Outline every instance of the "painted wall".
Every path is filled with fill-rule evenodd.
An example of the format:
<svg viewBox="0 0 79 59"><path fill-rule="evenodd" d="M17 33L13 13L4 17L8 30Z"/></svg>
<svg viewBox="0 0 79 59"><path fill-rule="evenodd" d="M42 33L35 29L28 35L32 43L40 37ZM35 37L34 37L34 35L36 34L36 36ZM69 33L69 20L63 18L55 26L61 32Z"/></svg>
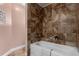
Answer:
<svg viewBox="0 0 79 59"><path fill-rule="evenodd" d="M12 42L15 42L11 45L15 46L19 46L25 44L25 6L23 6L19 4L12 4Z"/></svg>
<svg viewBox="0 0 79 59"><path fill-rule="evenodd" d="M1 55L6 52L7 52L8 49L12 47L10 46L11 40L12 32L11 28L12 30L11 25L12 25L11 20L12 22L11 15L11 5L9 4L2 4L1 6L0 4L0 8L4 10L5 10L6 16L6 23L4 24L0 24L0 55Z"/></svg>
<svg viewBox="0 0 79 59"><path fill-rule="evenodd" d="M24 6L23 6L19 4L2 4L1 6L0 4L0 8L3 8L6 12L6 24L4 24L0 25L0 55L1 55L7 52L9 49L17 47L21 45L24 45L25 43L25 10Z"/></svg>

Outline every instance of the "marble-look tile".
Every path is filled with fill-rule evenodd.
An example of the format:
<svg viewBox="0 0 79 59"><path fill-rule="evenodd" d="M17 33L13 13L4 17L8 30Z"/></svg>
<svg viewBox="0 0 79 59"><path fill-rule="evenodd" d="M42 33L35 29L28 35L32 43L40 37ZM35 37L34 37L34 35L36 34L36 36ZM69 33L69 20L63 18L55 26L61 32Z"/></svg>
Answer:
<svg viewBox="0 0 79 59"><path fill-rule="evenodd" d="M79 24L79 20L77 19L79 19L79 15L78 15L79 13L78 8L79 6L76 5L79 5L79 4L68 4L60 3L56 4L53 3L49 5L48 6L43 8L36 4L29 4L28 7L28 41L32 42L32 43L37 41L44 40L48 41L57 43L61 44L65 44L66 41L75 42L76 44L78 39L79 41L78 37L79 37L77 34L79 33L79 27L78 29ZM53 36L57 36L60 38L57 40L53 40L53 39L50 41L50 39L49 38Z"/></svg>
<svg viewBox="0 0 79 59"><path fill-rule="evenodd" d="M76 23L78 19L77 20L77 16L76 7L73 6L74 9L70 10L72 9L67 7L72 7L71 3L70 5L66 4L54 4L56 5L52 4L44 8L44 12L43 25L43 36L46 38L48 38L55 35L61 37L61 35L63 40L59 40L62 42L67 41L72 41L70 42L75 41L76 41L77 27L77 23ZM58 39L57 42L59 41Z"/></svg>
<svg viewBox="0 0 79 59"><path fill-rule="evenodd" d="M41 15L42 11L41 13L42 8L37 4L28 4L28 38L32 43L40 40L42 32L42 13Z"/></svg>

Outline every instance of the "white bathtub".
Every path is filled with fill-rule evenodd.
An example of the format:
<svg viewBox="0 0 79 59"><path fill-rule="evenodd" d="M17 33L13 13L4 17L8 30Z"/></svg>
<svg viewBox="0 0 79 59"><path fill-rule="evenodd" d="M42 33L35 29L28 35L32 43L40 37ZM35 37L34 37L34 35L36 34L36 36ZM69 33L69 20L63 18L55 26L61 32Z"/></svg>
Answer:
<svg viewBox="0 0 79 59"><path fill-rule="evenodd" d="M30 50L31 48L30 55L33 56L79 56L79 53L76 47L74 47L63 45L53 43L42 41L38 41L40 42L36 42L32 44L31 43Z"/></svg>

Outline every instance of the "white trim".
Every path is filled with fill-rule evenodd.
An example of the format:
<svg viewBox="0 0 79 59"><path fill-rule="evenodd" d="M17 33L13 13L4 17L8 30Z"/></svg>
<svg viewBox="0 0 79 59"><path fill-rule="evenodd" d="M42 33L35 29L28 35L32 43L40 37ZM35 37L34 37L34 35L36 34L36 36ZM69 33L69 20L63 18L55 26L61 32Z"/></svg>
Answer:
<svg viewBox="0 0 79 59"><path fill-rule="evenodd" d="M1 56L7 56L11 53L17 50L21 49L25 47L25 45L21 45L21 46L16 47L9 50L4 54Z"/></svg>

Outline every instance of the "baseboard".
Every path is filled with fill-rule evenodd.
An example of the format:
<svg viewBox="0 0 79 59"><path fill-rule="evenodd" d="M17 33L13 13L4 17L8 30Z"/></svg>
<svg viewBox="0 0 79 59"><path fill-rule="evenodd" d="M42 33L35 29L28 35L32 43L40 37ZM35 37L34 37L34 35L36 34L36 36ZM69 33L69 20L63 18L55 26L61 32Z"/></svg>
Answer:
<svg viewBox="0 0 79 59"><path fill-rule="evenodd" d="M21 46L16 47L9 50L5 53L1 56L7 56L13 52L17 50L21 49L25 47L25 45L21 45Z"/></svg>

